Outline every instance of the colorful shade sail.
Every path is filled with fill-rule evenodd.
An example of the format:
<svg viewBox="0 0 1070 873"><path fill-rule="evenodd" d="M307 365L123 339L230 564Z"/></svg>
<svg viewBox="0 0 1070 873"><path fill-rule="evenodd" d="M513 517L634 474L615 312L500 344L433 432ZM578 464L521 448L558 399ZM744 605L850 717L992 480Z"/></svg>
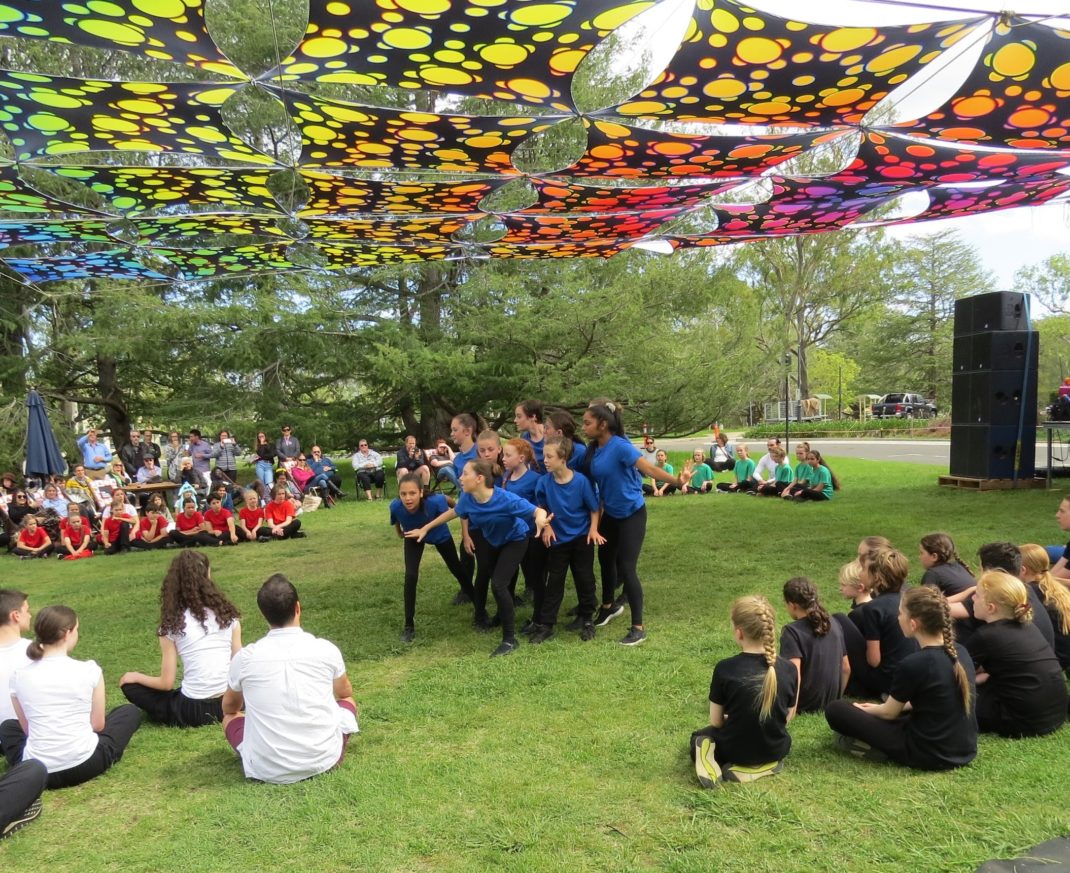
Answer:
<svg viewBox="0 0 1070 873"><path fill-rule="evenodd" d="M13 164L0 162L0 210L13 213L54 214L97 214L97 210L75 205L43 193L28 185L18 172L18 168Z"/></svg>
<svg viewBox="0 0 1070 873"><path fill-rule="evenodd" d="M588 150L581 159L557 174L584 177L646 178L715 177L757 175L812 148L843 136L844 130L754 136L669 133L636 126L629 126L607 119L584 119L588 132Z"/></svg>
<svg viewBox="0 0 1070 873"><path fill-rule="evenodd" d="M18 222L14 221L0 221L0 246L33 245L84 242L113 244L116 240L107 233L110 222L106 220L89 219L87 220L54 220Z"/></svg>
<svg viewBox="0 0 1070 873"><path fill-rule="evenodd" d="M224 234L284 237L289 236L277 225L278 215L253 215L241 213L226 214L205 213L190 215L132 219L124 224L136 235L136 240L129 241L146 243L160 239L169 240L179 237L194 239L206 235Z"/></svg>
<svg viewBox="0 0 1070 873"><path fill-rule="evenodd" d="M56 155L99 150L173 152L230 159L247 163L270 164L274 161L243 143L227 128L220 115L220 106L243 86L227 83L158 83L85 80L0 69L0 125L9 136L17 157L24 160L37 155Z"/></svg>
<svg viewBox="0 0 1070 873"><path fill-rule="evenodd" d="M368 180L303 170L299 175L310 191L310 198L297 215L303 219L324 215L358 214L469 213L476 211L481 200L498 187L502 182L473 181L445 183Z"/></svg>
<svg viewBox="0 0 1070 873"><path fill-rule="evenodd" d="M453 234L459 232L471 222L484 216L480 213L445 216L419 217L388 219L314 219L306 222L309 241L352 244L367 243L386 243L403 246L425 245L429 243L448 244L453 241Z"/></svg>
<svg viewBox="0 0 1070 873"><path fill-rule="evenodd" d="M0 35L54 41L133 53L154 60L172 61L202 69L218 75L244 78L243 74L229 61L212 40L205 25L203 0L81 0L0 0Z"/></svg>
<svg viewBox="0 0 1070 873"><path fill-rule="evenodd" d="M130 215L151 210L211 205L227 209L245 209L259 211L279 210L278 205L267 186L272 170L261 168L239 168L231 170L214 168L101 166L58 166L44 168L63 178L80 182L107 199L113 208Z"/></svg>
<svg viewBox="0 0 1070 873"><path fill-rule="evenodd" d="M455 172L517 174L509 158L513 149L530 134L551 127L563 116L523 117L511 118L487 116L446 115L379 108L319 99L290 92L284 100L302 134L303 154L301 164L308 167L397 168Z"/></svg>
<svg viewBox="0 0 1070 873"><path fill-rule="evenodd" d="M169 281L169 277L141 264L130 251L124 249L85 253L77 255L39 259L23 258L6 258L5 263L32 283L96 278Z"/></svg>
<svg viewBox="0 0 1070 873"><path fill-rule="evenodd" d="M738 180L695 185L617 188L598 187L574 184L553 178L537 179L529 180L538 195L537 203L515 211L520 214L541 213L603 213L630 212L649 209L692 208L712 197L730 190L738 185Z"/></svg>
<svg viewBox="0 0 1070 873"><path fill-rule="evenodd" d="M458 250L447 245L411 247L380 245L373 246L321 244L309 247L326 270L338 270L384 266L392 264L411 263L432 260L439 261L458 254Z"/></svg>
<svg viewBox="0 0 1070 873"><path fill-rule="evenodd" d="M885 27L839 27L794 21L758 11L733 0L698 0L695 15L678 53L666 69L651 86L611 111L626 117L699 119L714 123L810 126L827 126L856 123L887 94L968 35L985 19Z"/></svg>
<svg viewBox="0 0 1070 873"><path fill-rule="evenodd" d="M1070 177L1055 176L1047 178L1005 183L985 188L970 188L936 187L928 190L930 205L924 212L911 218L882 222L884 224L902 224L988 213L1018 207L1043 205L1070 193Z"/></svg>
<svg viewBox="0 0 1070 873"><path fill-rule="evenodd" d="M542 259L595 258L607 259L627 249L632 244L615 240L596 240L583 242L551 244L513 245L503 243L486 246L484 250L487 255L496 259L517 260Z"/></svg>
<svg viewBox="0 0 1070 873"><path fill-rule="evenodd" d="M681 215L684 209L663 209L631 213L621 213L591 216L556 215L538 216L505 215L499 218L507 229L506 235L495 244L495 248L512 244L524 245L565 240L572 242L582 242L597 240L637 239L651 232L661 225Z"/></svg>
<svg viewBox="0 0 1070 873"><path fill-rule="evenodd" d="M1010 15L998 22L978 64L954 96L925 118L896 126L917 130L919 134L952 141L1027 149L1070 148L1070 31L1060 30Z"/></svg>
<svg viewBox="0 0 1070 873"><path fill-rule="evenodd" d="M398 0L311 0L309 25L303 40L281 67L263 78L355 85L388 85L411 89L430 89L500 100L552 106L565 111L572 111L571 78L581 60L607 33L654 4L652 0Z"/></svg>
<svg viewBox="0 0 1070 873"><path fill-rule="evenodd" d="M185 279L210 278L233 274L240 274L264 272L287 272L309 270L308 265L294 262L288 258L290 243L273 243L261 245L250 245L228 248L152 248L152 254L169 262Z"/></svg>

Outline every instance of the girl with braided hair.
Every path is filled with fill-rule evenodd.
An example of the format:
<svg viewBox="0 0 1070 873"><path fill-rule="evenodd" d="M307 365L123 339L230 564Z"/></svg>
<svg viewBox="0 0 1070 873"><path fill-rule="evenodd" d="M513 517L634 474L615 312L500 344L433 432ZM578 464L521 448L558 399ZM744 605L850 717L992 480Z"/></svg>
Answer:
<svg viewBox="0 0 1070 873"><path fill-rule="evenodd" d="M185 550L174 558L165 576L160 593L160 620L157 632L161 654L160 675L151 676L138 672L127 672L120 679L121 690L128 700L147 713L150 720L159 724L178 727L196 727L220 723L222 719L222 695L226 690L230 660L241 648L240 612L213 582L208 558L202 553ZM179 688L174 688L179 659L183 665L183 678Z"/></svg>
<svg viewBox="0 0 1070 873"><path fill-rule="evenodd" d="M975 759L977 748L977 723L974 712L975 683L973 662L965 648L955 642L947 599L936 589L921 585L902 594L898 618L903 635L915 640L921 649L903 659L896 670L888 698L882 703L852 703L846 700L831 701L825 712L828 725L840 735L836 745L858 758L877 761L890 760L901 765L922 770L944 770L963 766Z"/></svg>
<svg viewBox="0 0 1070 873"><path fill-rule="evenodd" d="M1032 620L1032 609L1025 583L1003 571L988 571L979 578L974 598L974 616L984 623L970 636L966 646L977 667L977 720L980 731L996 733L1006 737L1038 736L1050 733L1062 726L1067 715L1068 695L1058 659Z"/></svg>
<svg viewBox="0 0 1070 873"><path fill-rule="evenodd" d="M958 556L954 542L948 534L938 532L929 534L921 538L919 546L919 561L925 570L921 580L922 584L936 587L949 598L972 589L976 582L967 564Z"/></svg>
<svg viewBox="0 0 1070 873"><path fill-rule="evenodd" d="M788 613L795 620L783 628L780 640L781 655L796 667L799 688L796 708L798 712L822 712L828 703L839 698L845 689L850 675L850 668L842 629L821 603L815 584L804 576L787 580L782 591Z"/></svg>
<svg viewBox="0 0 1070 873"><path fill-rule="evenodd" d="M1022 555L1022 562L1019 576L1025 584L1037 594L1052 622L1054 635L1054 651L1064 671L1070 675L1070 591L1054 578L1051 572L1051 563L1047 548L1036 544L1024 544L1019 547Z"/></svg>
<svg viewBox="0 0 1070 873"><path fill-rule="evenodd" d="M786 725L794 717L798 683L796 668L776 653L775 613L768 600L760 596L745 596L734 601L731 612L734 637L741 650L739 654L719 662L714 668L709 695L709 726L692 734L690 747L699 783L710 789L720 781L749 782L779 772L792 744Z"/></svg>

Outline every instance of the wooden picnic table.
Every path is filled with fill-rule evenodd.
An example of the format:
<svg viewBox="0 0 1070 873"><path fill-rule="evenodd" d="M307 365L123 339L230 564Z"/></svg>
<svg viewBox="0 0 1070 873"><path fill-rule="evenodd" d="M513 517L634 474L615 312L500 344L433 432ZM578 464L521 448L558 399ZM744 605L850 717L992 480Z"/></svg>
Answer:
<svg viewBox="0 0 1070 873"><path fill-rule="evenodd" d="M151 483L134 483L124 486L123 490L129 493L143 493L164 492L179 489L179 484L171 481L162 481Z"/></svg>

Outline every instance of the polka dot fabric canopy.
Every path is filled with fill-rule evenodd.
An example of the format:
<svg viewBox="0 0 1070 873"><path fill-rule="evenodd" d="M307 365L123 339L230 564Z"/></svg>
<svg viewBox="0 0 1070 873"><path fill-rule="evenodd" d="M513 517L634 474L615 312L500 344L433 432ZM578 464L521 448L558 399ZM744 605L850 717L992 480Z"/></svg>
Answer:
<svg viewBox="0 0 1070 873"><path fill-rule="evenodd" d="M857 227L930 220L1070 200L1070 34L1035 18L949 13L946 21L881 27L831 26L805 20L815 4L799 3L799 19L786 19L734 0L694 0L689 26L675 55L616 105L581 113L572 89L590 63L601 77L614 71L617 54L597 49L643 13L658 23L682 0L311 0L305 35L272 71L252 76L231 63L206 27L207 0L0 0L0 34L9 46L37 46L5 54L9 68L0 70L0 126L11 161L0 160L0 260L30 283L98 278L169 282L300 271L343 272L426 260L608 258L630 249L696 248ZM161 61L161 81L122 81L49 75L28 67L45 40ZM888 111L924 81L951 97L907 120ZM971 71L950 72L949 58L971 45L979 58ZM283 112L257 129L249 106L265 101ZM194 68L193 81L165 81L176 63ZM468 111L473 96L500 101L495 108Z"/></svg>

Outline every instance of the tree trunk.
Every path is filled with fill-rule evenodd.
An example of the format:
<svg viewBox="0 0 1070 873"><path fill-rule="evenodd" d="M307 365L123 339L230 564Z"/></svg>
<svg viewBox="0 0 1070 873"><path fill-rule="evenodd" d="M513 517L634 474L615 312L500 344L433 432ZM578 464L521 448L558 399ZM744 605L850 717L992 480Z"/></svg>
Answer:
<svg viewBox="0 0 1070 873"><path fill-rule="evenodd" d="M131 420L122 389L119 382L118 363L113 357L97 355L98 385L105 421L114 446L117 450L128 439L131 426Z"/></svg>

